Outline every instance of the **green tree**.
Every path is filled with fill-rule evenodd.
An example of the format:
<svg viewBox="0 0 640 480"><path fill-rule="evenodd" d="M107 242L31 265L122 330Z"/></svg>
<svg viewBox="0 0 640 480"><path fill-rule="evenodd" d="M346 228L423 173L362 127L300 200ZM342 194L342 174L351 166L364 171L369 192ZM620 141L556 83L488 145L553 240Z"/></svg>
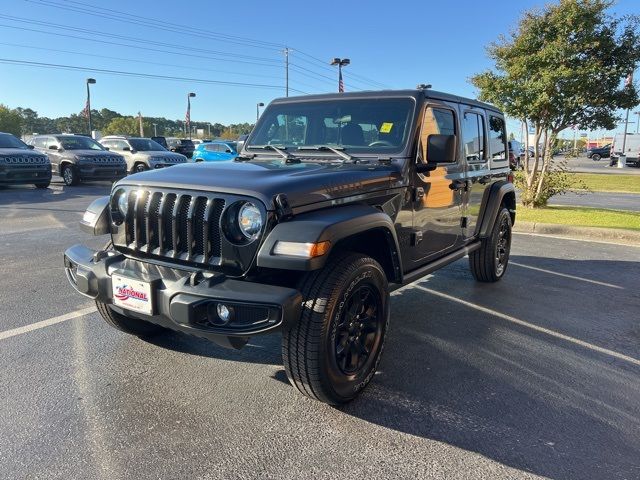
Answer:
<svg viewBox="0 0 640 480"><path fill-rule="evenodd" d="M4 105L0 104L0 131L14 134L16 136L20 137L22 134L22 118L19 112L15 110L11 109Z"/></svg>
<svg viewBox="0 0 640 480"><path fill-rule="evenodd" d="M488 47L488 55L495 63L495 68L476 75L470 80L478 88L480 99L496 104L508 114L534 127L534 148L536 153L531 160L525 157L525 167L521 184L523 205L535 207L545 205L550 191L546 183L552 182L555 186L550 190L559 193L551 158L552 148L559 132L573 125L579 125L582 129L614 128L617 120L616 109L630 108L639 103L638 91L632 83L625 86L624 79L633 71L640 58L639 16L619 18L607 13L613 2L608 0L561 0L540 10L524 12L517 29L507 37L502 37ZM564 175L560 166L556 177ZM539 149L542 144L543 157L539 157Z"/></svg>

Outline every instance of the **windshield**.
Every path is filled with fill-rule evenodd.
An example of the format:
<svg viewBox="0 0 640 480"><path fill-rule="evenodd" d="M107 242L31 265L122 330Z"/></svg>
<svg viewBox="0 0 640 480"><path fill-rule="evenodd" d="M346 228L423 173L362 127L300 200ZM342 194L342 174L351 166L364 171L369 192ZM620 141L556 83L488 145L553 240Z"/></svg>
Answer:
<svg viewBox="0 0 640 480"><path fill-rule="evenodd" d="M166 151L166 149L156 142L152 140L148 139L129 139L129 143L134 150L141 151Z"/></svg>
<svg viewBox="0 0 640 480"><path fill-rule="evenodd" d="M62 146L66 150L103 150L103 147L91 138L78 135L79 136L61 136L57 137Z"/></svg>
<svg viewBox="0 0 640 480"><path fill-rule="evenodd" d="M336 147L342 147L351 152L370 153L396 153L403 150L410 130L414 101L409 98L378 98L376 99L339 99L272 105L268 107L261 118L258 126L247 147L269 145L280 145L292 150L302 146L326 145Z"/></svg>
<svg viewBox="0 0 640 480"><path fill-rule="evenodd" d="M9 148L24 149L28 149L27 145L23 142L17 138L12 135L8 134L0 134L0 148Z"/></svg>

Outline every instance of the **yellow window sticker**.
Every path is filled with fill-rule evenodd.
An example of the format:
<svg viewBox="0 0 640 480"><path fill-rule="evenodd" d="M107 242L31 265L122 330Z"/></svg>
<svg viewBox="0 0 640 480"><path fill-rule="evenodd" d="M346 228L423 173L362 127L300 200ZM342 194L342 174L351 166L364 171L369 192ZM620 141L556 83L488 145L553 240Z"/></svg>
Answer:
<svg viewBox="0 0 640 480"><path fill-rule="evenodd" d="M380 128L380 133L384 133L386 134L390 133L393 126L393 123L389 122L383 122Z"/></svg>

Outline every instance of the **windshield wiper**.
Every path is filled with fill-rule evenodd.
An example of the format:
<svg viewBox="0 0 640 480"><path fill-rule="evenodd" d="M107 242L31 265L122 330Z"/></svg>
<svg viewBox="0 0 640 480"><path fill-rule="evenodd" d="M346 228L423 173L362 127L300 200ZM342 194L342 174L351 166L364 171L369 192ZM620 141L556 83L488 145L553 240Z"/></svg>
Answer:
<svg viewBox="0 0 640 480"><path fill-rule="evenodd" d="M343 151L344 148L340 149L336 148L326 145L315 145L313 146L299 146L298 149L299 150L330 151L344 159L346 161L351 161L357 164L357 162L352 155L350 155Z"/></svg>
<svg viewBox="0 0 640 480"><path fill-rule="evenodd" d="M284 158L288 163L297 163L300 161L295 156L284 150L287 148L283 146L281 147L269 144L263 145L251 145L247 148L255 149L259 149L270 150L274 151Z"/></svg>

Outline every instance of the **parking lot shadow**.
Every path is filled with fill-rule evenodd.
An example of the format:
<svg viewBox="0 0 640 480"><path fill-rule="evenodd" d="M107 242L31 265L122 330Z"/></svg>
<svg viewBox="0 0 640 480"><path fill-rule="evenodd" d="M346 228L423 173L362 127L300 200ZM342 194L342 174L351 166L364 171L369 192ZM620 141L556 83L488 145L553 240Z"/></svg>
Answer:
<svg viewBox="0 0 640 480"><path fill-rule="evenodd" d="M0 187L0 209L27 210L79 211L84 212L89 203L96 197L108 195L111 188L111 182L93 182L70 187L58 182L54 182L47 189L40 189L27 185L8 186ZM61 209L56 205L64 202L65 208Z"/></svg>
<svg viewBox="0 0 640 480"><path fill-rule="evenodd" d="M242 350L235 350L219 346L208 340L177 332L171 331L148 339L149 342L159 347L187 354L230 361L275 365L282 365L280 350L280 335L269 335L252 338Z"/></svg>
<svg viewBox="0 0 640 480"><path fill-rule="evenodd" d="M576 296L568 286L564 296L562 286L580 280L564 277L537 279L539 271L511 268L509 280L493 286L475 284L466 271L466 266L459 263L420 283L426 288L465 298L481 297L483 308L448 300L420 289L409 287L394 297L392 304L392 326L379 373L361 397L340 409L345 413L394 430L472 451L519 470L558 479L613 478L640 478L640 363L637 356L626 361L588 346L599 343L612 349L613 338L604 323L621 297L639 306L637 296L630 300L625 290L582 282L582 295ZM575 276L605 268L605 262L562 260L554 268ZM575 343L553 334L552 328L562 331L564 318L583 318L584 337ZM640 264L633 262L617 262L617 280L640 270ZM513 323L500 316L504 311L523 320L523 324ZM517 262L540 265L536 257L520 257ZM625 319L632 330L638 321L629 316ZM500 307L501 300L510 296L512 301ZM528 279L525 290L516 283ZM545 287L536 288L538 281L547 283ZM552 333L537 329L538 324ZM638 337L630 343L638 346ZM601 307L594 310L593 302Z"/></svg>

